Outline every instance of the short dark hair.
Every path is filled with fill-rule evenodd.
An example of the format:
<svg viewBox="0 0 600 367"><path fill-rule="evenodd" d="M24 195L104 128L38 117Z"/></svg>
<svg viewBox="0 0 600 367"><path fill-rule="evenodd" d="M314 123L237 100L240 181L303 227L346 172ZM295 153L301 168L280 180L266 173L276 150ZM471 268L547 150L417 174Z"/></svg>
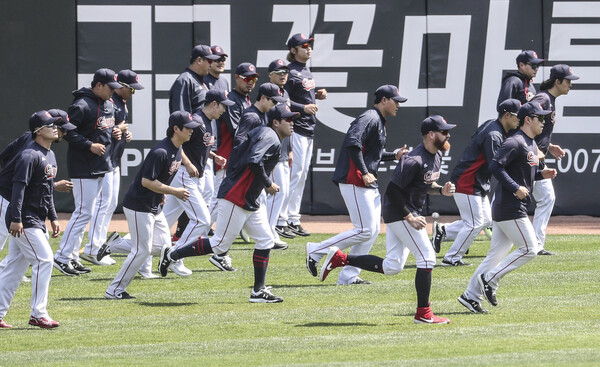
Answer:
<svg viewBox="0 0 600 367"><path fill-rule="evenodd" d="M174 135L174 124L173 126L169 126L166 131L166 134L168 138L172 138Z"/></svg>
<svg viewBox="0 0 600 367"><path fill-rule="evenodd" d="M374 100L374 104L377 104L381 102L383 97L382 95L376 95Z"/></svg>

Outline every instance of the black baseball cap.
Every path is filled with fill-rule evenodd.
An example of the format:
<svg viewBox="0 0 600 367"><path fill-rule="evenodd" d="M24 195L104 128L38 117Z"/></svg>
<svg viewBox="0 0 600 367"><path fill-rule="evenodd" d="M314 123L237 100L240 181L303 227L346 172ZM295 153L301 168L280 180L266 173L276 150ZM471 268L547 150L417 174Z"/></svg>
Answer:
<svg viewBox="0 0 600 367"><path fill-rule="evenodd" d="M258 92L259 97L263 95L271 98L277 102L279 103L283 103L287 102L287 99L283 97L281 93L281 89L276 85L272 83L265 83L261 85L260 86Z"/></svg>
<svg viewBox="0 0 600 367"><path fill-rule="evenodd" d="M253 64L248 62L245 62L238 65L235 71L235 74L240 75L245 77L254 75L258 77L259 75L260 74L256 73L256 68Z"/></svg>
<svg viewBox="0 0 600 367"><path fill-rule="evenodd" d="M553 112L550 110L545 110L542 105L542 104L536 101L537 102L528 102L524 104L523 105L520 109L518 113L518 115L519 119L523 119L526 116L535 115L539 115L544 116L549 114Z"/></svg>
<svg viewBox="0 0 600 367"><path fill-rule="evenodd" d="M215 101L219 103L221 103L227 106L232 106L236 103L235 102L228 99L228 95L227 91L223 90L215 89L211 89L213 90L209 90L206 94L205 101L205 105L208 105L210 102Z"/></svg>
<svg viewBox="0 0 600 367"><path fill-rule="evenodd" d="M287 104L283 103L275 106L271 108L268 112L268 117L269 121L276 120L280 120L278 121L284 120L290 118L296 118L300 116L300 113L296 112L292 112Z"/></svg>
<svg viewBox="0 0 600 367"><path fill-rule="evenodd" d="M278 70L284 69L289 70L289 68L286 64L284 60L280 59L276 59L269 64L268 69L269 73L273 71Z"/></svg>
<svg viewBox="0 0 600 367"><path fill-rule="evenodd" d="M438 115L434 115L428 117L422 121L421 126L421 131L422 135L426 135L429 131L444 131L452 129L457 126L454 124L448 124L442 116Z"/></svg>
<svg viewBox="0 0 600 367"><path fill-rule="evenodd" d="M383 97L389 98L395 100L395 101L403 103L407 101L407 98L402 97L399 95L399 91L397 87L392 85L383 85L376 90L375 93L376 98L379 99Z"/></svg>
<svg viewBox="0 0 600 367"><path fill-rule="evenodd" d="M213 54L213 53L210 47L206 45L197 45L192 49L191 56L192 62L198 58L199 57L200 57L211 60L216 60L220 58L220 56Z"/></svg>
<svg viewBox="0 0 600 367"><path fill-rule="evenodd" d="M194 121L192 116L189 112L185 111L174 111L169 117L169 127L178 126L180 129L184 127L188 128L193 129L201 125Z"/></svg>
<svg viewBox="0 0 600 367"><path fill-rule="evenodd" d="M117 82L117 76L113 70L105 68L101 68L95 72L92 82L92 86L99 82L103 84L107 84L114 89L119 89L123 86Z"/></svg>
<svg viewBox="0 0 600 367"><path fill-rule="evenodd" d="M40 110L30 116L29 123L29 128L32 133L38 128L52 124L54 124L62 118L60 117L53 117L48 111L44 110Z"/></svg>
<svg viewBox="0 0 600 367"><path fill-rule="evenodd" d="M550 79L552 80L561 79L576 80L580 79L580 77L573 74L572 69L569 65L563 64L558 64L554 66L553 66L550 71Z"/></svg>
<svg viewBox="0 0 600 367"><path fill-rule="evenodd" d="M219 56L219 58L223 56L228 57L228 54L225 53L221 47L217 45L213 45L212 47L211 45L211 50L213 54Z"/></svg>
<svg viewBox="0 0 600 367"><path fill-rule="evenodd" d="M117 79L118 82L135 89L136 90L140 90L145 88L144 86L139 83L139 79L137 74L131 70L125 69L118 72Z"/></svg>
<svg viewBox="0 0 600 367"><path fill-rule="evenodd" d="M513 113L518 113L518 112L521 107L521 103L519 100L515 99L506 99L498 105L497 110L500 113L510 112Z"/></svg>
<svg viewBox="0 0 600 367"><path fill-rule="evenodd" d="M536 52L531 50L524 50L517 56L516 60L517 66L520 62L525 63L536 64L540 64L544 62L546 60L538 58L538 56Z"/></svg>
<svg viewBox="0 0 600 367"><path fill-rule="evenodd" d="M312 43L314 42L314 38L307 38L304 34L300 33L296 33L298 34L294 34L287 42L287 45L289 49L308 43Z"/></svg>
<svg viewBox="0 0 600 367"><path fill-rule="evenodd" d="M60 117L60 121L59 119L55 124L61 128L61 129L69 131L77 129L75 125L71 124L67 113L63 110L59 109L51 109L47 112L53 117Z"/></svg>

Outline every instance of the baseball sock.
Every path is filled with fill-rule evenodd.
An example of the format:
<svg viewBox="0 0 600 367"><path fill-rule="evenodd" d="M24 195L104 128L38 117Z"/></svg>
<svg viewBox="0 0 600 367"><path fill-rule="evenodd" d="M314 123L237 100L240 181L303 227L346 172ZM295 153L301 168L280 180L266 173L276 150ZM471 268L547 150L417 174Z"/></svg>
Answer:
<svg viewBox="0 0 600 367"><path fill-rule="evenodd" d="M383 259L377 256L371 255L347 255L348 265L357 267L364 270L375 272L383 273Z"/></svg>
<svg viewBox="0 0 600 367"><path fill-rule="evenodd" d="M265 287L265 280L269 259L270 249L262 250L255 249L253 256L254 274L255 280L254 287L254 291L257 292Z"/></svg>
<svg viewBox="0 0 600 367"><path fill-rule="evenodd" d="M186 213L185 211L179 216L178 220L175 235L179 239L183 233L189 222L189 218Z"/></svg>
<svg viewBox="0 0 600 367"><path fill-rule="evenodd" d="M429 307L429 298L431 285L432 275L432 269L417 268L415 279L415 286L417 294L418 302L418 307Z"/></svg>
<svg viewBox="0 0 600 367"><path fill-rule="evenodd" d="M183 258L194 256L200 256L208 254L213 252L210 242L209 238L200 237L197 241L173 250L169 253L169 257L172 261L176 261Z"/></svg>

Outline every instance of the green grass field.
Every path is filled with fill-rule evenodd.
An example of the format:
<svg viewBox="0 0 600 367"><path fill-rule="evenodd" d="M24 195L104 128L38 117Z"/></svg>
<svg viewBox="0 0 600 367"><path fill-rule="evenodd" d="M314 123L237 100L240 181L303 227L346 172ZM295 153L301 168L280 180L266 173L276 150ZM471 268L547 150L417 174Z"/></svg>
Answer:
<svg viewBox="0 0 600 367"><path fill-rule="evenodd" d="M394 276L363 272L362 277L375 283L371 285L335 286L338 269L323 283L310 276L305 268L304 239L289 240L290 248L284 251L272 251L267 281L285 301L279 304L250 304L248 300L253 279L251 256L253 245L236 243L230 253L238 270L234 273L221 272L208 262L208 257L189 258L185 263L195 274L184 279L171 273L164 279L146 280L137 276L128 289L136 300L105 300L103 295L109 283L116 274L124 258L115 256L116 266L92 266L94 272L74 278L67 277L54 270L50 288L49 312L62 326L49 331L28 326L30 283L22 283L5 320L15 328L0 330L0 366L33 365L79 366L88 365L119 366L128 365L201 366L306 365L408 365L503 365L598 365L600 358L600 241L596 235L567 236L549 236L546 247L558 255L540 257L504 278L498 293L499 306L494 308L484 302L489 314L471 314L455 300L464 290L471 275L489 248L489 241L480 236L465 259L476 266L455 268L435 268L431 297L434 313L452 319L449 325L414 325L413 320L416 304L414 285L415 262L411 255L404 271ZM385 236L381 235L371 253L385 255ZM325 239L326 235L313 235L311 241ZM444 243L443 253L450 243Z"/></svg>

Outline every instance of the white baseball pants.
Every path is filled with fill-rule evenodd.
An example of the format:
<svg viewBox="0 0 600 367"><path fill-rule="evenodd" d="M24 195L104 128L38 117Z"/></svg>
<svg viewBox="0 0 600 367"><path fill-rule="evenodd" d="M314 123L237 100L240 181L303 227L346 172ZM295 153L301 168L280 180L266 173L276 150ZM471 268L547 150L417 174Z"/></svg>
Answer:
<svg viewBox="0 0 600 367"><path fill-rule="evenodd" d="M48 241L48 233L38 228L26 228L20 237L10 237L8 248L8 254L6 258L6 267L0 273L0 319L5 316L16 292L29 266L32 265L31 288L32 294L30 303L31 309L31 315L35 317L49 317L47 310L49 284L52 273L53 265L53 255L52 250Z"/></svg>
<svg viewBox="0 0 600 367"><path fill-rule="evenodd" d="M255 249L264 250L272 248L274 243L272 232L267 217L266 209L265 205L261 205L257 211L249 211L242 208L225 199L218 199L218 219L216 223L214 236L209 240L215 254L219 255L228 251L242 228L247 232L249 236L255 240Z"/></svg>
<svg viewBox="0 0 600 367"><path fill-rule="evenodd" d="M327 254L331 246L335 246L341 249L352 247L350 251L350 255L367 255L372 247L379 233L381 220L381 197L378 189L360 187L350 184L339 184L339 189L349 213L350 218L354 228L334 236L314 246L309 245L308 251L312 258L318 261ZM351 266L345 266L338 277L338 284L349 284L355 281L360 273L361 269Z"/></svg>
<svg viewBox="0 0 600 367"><path fill-rule="evenodd" d="M157 215L150 213L133 211L127 208L123 208L129 227L129 231L131 236L130 245L131 249L120 270L107 289L107 293L111 295L117 295L125 291L127 287L133 279L140 268L147 260L150 254L158 256L162 247L170 245L170 229L162 212ZM123 240L124 243L129 240Z"/></svg>
<svg viewBox="0 0 600 367"><path fill-rule="evenodd" d="M533 197L536 202L536 206L533 218L533 225L538 243L540 244L541 248L544 248L546 234L546 230L554 205L556 199L552 181L552 179L542 179L544 180L534 181L533 188Z"/></svg>
<svg viewBox="0 0 600 367"><path fill-rule="evenodd" d="M202 195L205 202L207 204L211 202L213 195L216 195L214 191L215 191L214 182L214 173L213 168L214 162L212 159L208 159L204 172L204 174L201 180Z"/></svg>
<svg viewBox="0 0 600 367"><path fill-rule="evenodd" d="M274 238L279 239L279 237L275 230L275 226L276 226L285 201L289 195L290 177L289 175L290 171L288 160L283 162L278 162L271 174L271 180L280 187L280 191L272 195L268 194L266 204L268 219Z"/></svg>
<svg viewBox="0 0 600 367"><path fill-rule="evenodd" d="M412 253L415 258L417 268L426 269L433 269L436 263L436 257L428 234L425 228L418 230L414 229L407 221L402 220L386 224L386 256L383 262L383 270L385 275L393 275L402 271L404 267L409 253Z"/></svg>
<svg viewBox="0 0 600 367"><path fill-rule="evenodd" d="M290 174L290 187L289 200L287 204L288 211L287 212L288 222L295 225L300 224L300 211L303 193L312 157L313 145L313 139L305 137L294 132L290 138L290 142L292 146L293 156L293 162Z"/></svg>
<svg viewBox="0 0 600 367"><path fill-rule="evenodd" d="M79 250L86 227L92 217L92 213L96 204L96 200L102 194L102 177L90 179L72 179L75 209L65 229L58 249L55 255L55 259L63 263L69 263L71 259L79 259Z"/></svg>
<svg viewBox="0 0 600 367"><path fill-rule="evenodd" d="M181 166L175 176L171 184L172 187L183 187L189 190L190 196L188 200L183 201L172 195L168 195L164 207L163 212L169 227L173 226L184 210L189 218L189 222L177 243L176 247L182 246L190 242L195 241L201 236L206 236L210 228L210 215L200 189L200 177L190 177L185 167Z"/></svg>
<svg viewBox="0 0 600 367"><path fill-rule="evenodd" d="M218 200L217 196L222 182L226 175L226 169L222 169L214 172L214 194L210 202L209 210L211 217L211 225L217 221L218 213Z"/></svg>
<svg viewBox="0 0 600 367"><path fill-rule="evenodd" d="M465 293L466 297L473 300L483 299L483 297L478 280L480 274L486 274L485 278L495 290L498 286L500 279L510 272L515 270L522 266L536 257L537 253L541 248L537 241L532 224L527 217L517 219L498 222L492 221L492 237L490 250L471 278ZM513 244L517 247L510 255L509 253Z"/></svg>
<svg viewBox="0 0 600 367"><path fill-rule="evenodd" d="M445 226L446 233L447 237L454 238L454 242L445 255L444 259L453 263L462 259L474 240L482 230L491 224L491 209L489 200L487 196L471 195L456 193L453 196L460 213L461 219Z"/></svg>
<svg viewBox="0 0 600 367"><path fill-rule="evenodd" d="M5 224L5 217L8 206L10 204L9 201L0 196L0 252L4 247L6 242L9 237L8 229ZM6 256L0 263L0 272L6 265Z"/></svg>

